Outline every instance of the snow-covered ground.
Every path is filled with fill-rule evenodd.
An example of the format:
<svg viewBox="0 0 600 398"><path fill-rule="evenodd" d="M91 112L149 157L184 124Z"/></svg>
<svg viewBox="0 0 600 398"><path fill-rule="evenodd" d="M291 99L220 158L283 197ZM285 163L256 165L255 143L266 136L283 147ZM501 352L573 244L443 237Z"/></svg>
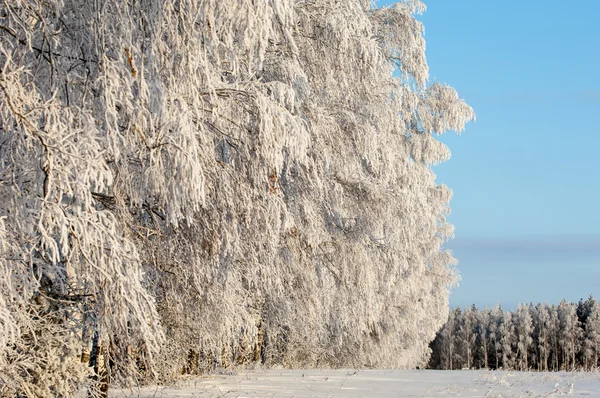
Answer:
<svg viewBox="0 0 600 398"><path fill-rule="evenodd" d="M110 397L176 398L229 397L356 397L467 397L471 398L514 397L542 397L546 398L562 396L583 397L600 397L600 373L543 373L488 371L442 371L420 370L256 370L227 375L215 375L210 377L187 380L175 386L167 386L149 387L137 390L111 390Z"/></svg>

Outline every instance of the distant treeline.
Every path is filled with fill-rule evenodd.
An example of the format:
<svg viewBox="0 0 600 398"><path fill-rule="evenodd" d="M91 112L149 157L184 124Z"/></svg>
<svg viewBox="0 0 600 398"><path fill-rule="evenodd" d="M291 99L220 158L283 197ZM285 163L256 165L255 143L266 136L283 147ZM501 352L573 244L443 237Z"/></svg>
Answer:
<svg viewBox="0 0 600 398"><path fill-rule="evenodd" d="M516 311L504 311L499 305L493 309L478 310L475 305L465 311L459 308L451 309L448 320L431 344L432 353L428 368L437 369L488 368L498 369L552 371L565 370L589 370L598 368L598 363L600 348L600 306L591 295L587 300L581 300L577 303L569 303L564 300L558 305L540 304L521 304Z"/></svg>

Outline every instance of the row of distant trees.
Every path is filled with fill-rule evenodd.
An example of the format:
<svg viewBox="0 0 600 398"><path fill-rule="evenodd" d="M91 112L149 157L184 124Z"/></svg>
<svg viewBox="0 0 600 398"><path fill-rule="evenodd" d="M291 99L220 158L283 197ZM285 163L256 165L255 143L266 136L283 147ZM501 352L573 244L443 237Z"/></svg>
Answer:
<svg viewBox="0 0 600 398"><path fill-rule="evenodd" d="M586 300L581 299L578 303L569 303L564 300L558 305L542 304L520 304L516 311L504 311L499 305L493 309L478 310L475 305L468 309L455 308L450 311L448 321L438 333L431 345L432 351L429 367L436 369L486 368L498 369L552 371L581 369L588 370L597 368L600 349L600 304L591 296Z"/></svg>

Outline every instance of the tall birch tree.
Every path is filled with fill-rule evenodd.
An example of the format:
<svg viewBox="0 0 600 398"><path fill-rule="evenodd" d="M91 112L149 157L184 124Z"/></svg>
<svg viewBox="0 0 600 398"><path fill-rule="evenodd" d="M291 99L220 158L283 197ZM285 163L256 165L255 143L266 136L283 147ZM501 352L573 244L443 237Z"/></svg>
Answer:
<svg viewBox="0 0 600 398"><path fill-rule="evenodd" d="M598 368L598 362L600 351L600 307L597 301L593 301L591 304L591 310L589 315L587 318L585 328L585 337L583 345L584 352L585 368L588 370L593 370Z"/></svg>
<svg viewBox="0 0 600 398"><path fill-rule="evenodd" d="M520 304L517 309L514 320L515 324L515 328L517 348L516 359L518 365L517 368L522 371L528 371L530 366L528 362L530 345L533 343L532 335L533 331L532 318L529 311L529 307L525 304Z"/></svg>

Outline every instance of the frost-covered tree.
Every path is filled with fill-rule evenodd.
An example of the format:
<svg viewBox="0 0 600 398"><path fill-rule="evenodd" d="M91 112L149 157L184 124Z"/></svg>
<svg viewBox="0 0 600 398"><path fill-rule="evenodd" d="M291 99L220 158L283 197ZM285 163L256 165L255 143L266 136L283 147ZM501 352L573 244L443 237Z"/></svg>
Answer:
<svg viewBox="0 0 600 398"><path fill-rule="evenodd" d="M464 311L459 321L458 332L457 336L458 340L459 352L461 356L461 368L471 369L474 365L474 359L476 351L477 325L477 316L478 310L474 304L472 307Z"/></svg>
<svg viewBox="0 0 600 398"><path fill-rule="evenodd" d="M558 307L558 315L560 331L558 342L561 350L562 369L571 370L576 368L576 356L578 349L581 331L576 310L576 305L572 303L568 303L564 300L562 300Z"/></svg>
<svg viewBox="0 0 600 398"><path fill-rule="evenodd" d="M584 329L587 322L588 317L590 316L593 310L595 304L595 300L591 294L587 300L580 299L580 300L577 304L576 312L580 324Z"/></svg>
<svg viewBox="0 0 600 398"><path fill-rule="evenodd" d="M501 345L501 335L500 331L501 321L503 317L503 311L500 305L496 305L491 311L490 332L490 340L492 345L492 349L494 353L494 368L499 369L501 365L501 358L502 354Z"/></svg>
<svg viewBox="0 0 600 398"><path fill-rule="evenodd" d="M477 337L478 347L480 354L481 361L478 368L490 369L490 360L489 355L491 351L492 344L493 322L492 313L487 307L486 309L476 314L477 318Z"/></svg>
<svg viewBox="0 0 600 398"><path fill-rule="evenodd" d="M498 332L500 337L500 349L502 360L502 367L506 369L512 369L515 363L516 352L512 349L515 343L514 313L507 311L502 314L503 315L499 322Z"/></svg>
<svg viewBox="0 0 600 398"><path fill-rule="evenodd" d="M537 346L537 362L538 364L537 369L541 371L548 371L548 365L550 350L550 334L552 333L548 305L539 304L535 306L534 317L534 328L533 337L534 341Z"/></svg>
<svg viewBox="0 0 600 398"><path fill-rule="evenodd" d="M449 130L461 131L474 114L450 86L429 84L422 24L413 16L426 9L420 1L408 0L379 10L368 0L261 1L215 0L75 1L15 0L0 4L0 268L0 374L5 392L35 396L70 396L81 384L96 381L103 390L109 372L124 381L132 375L167 378L208 367L253 362L291 366L416 366L428 359L428 343L447 317L448 289L456 279L453 257L441 246L454 232L446 220L451 190L436 183L431 166L448 159L450 152L435 136Z"/></svg>
<svg viewBox="0 0 600 398"><path fill-rule="evenodd" d="M450 311L448 326L446 329L445 340L446 344L444 346L446 349L446 354L444 363L446 363L446 369L450 369L450 370L462 368L462 364L463 358L461 354L462 345L458 337L462 321L462 317L463 313L460 308L456 308Z"/></svg>
<svg viewBox="0 0 600 398"><path fill-rule="evenodd" d="M518 369L523 371L529 369L528 357L529 355L529 349L532 342L532 335L533 331L532 320L528 306L524 304L520 304L517 309L516 316L514 319L517 345L517 352L515 356L517 361L517 365Z"/></svg>
<svg viewBox="0 0 600 398"><path fill-rule="evenodd" d="M560 370L561 362L560 347L559 343L560 337L560 324L559 320L558 311L556 305L553 305L549 308L550 322L549 332L550 338L551 356L552 370L556 371Z"/></svg>
<svg viewBox="0 0 600 398"><path fill-rule="evenodd" d="M600 305L594 300L591 304L590 312L586 320L585 329L585 336L583 345L584 353L584 365L587 370L597 369L600 350Z"/></svg>

